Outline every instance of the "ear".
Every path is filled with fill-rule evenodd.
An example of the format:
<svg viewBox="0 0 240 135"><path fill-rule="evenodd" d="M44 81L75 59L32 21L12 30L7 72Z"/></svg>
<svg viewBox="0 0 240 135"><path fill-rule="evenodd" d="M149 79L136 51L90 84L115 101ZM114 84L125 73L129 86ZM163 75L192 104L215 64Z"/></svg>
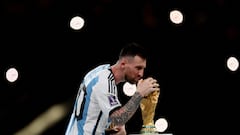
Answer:
<svg viewBox="0 0 240 135"><path fill-rule="evenodd" d="M122 58L120 62L121 67L122 66L125 66L127 62L127 59L126 58Z"/></svg>

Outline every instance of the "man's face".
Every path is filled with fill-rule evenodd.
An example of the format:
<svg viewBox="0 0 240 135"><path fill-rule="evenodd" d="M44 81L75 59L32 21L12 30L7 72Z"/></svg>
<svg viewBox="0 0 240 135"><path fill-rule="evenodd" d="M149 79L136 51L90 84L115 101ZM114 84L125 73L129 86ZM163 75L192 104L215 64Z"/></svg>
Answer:
<svg viewBox="0 0 240 135"><path fill-rule="evenodd" d="M130 83L135 84L143 77L145 68L146 68L146 60L141 58L142 57L136 56L132 58L132 57L127 58L127 61L125 67L125 80Z"/></svg>

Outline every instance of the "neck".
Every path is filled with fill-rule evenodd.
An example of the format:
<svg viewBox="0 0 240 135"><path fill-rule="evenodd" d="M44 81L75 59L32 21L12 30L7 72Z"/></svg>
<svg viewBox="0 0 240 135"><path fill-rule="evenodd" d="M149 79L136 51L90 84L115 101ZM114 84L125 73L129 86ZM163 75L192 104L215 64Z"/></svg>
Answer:
<svg viewBox="0 0 240 135"><path fill-rule="evenodd" d="M125 81L124 78L122 70L119 64L117 63L113 65L112 64L111 69L112 70L115 80L116 84L118 84L124 81Z"/></svg>

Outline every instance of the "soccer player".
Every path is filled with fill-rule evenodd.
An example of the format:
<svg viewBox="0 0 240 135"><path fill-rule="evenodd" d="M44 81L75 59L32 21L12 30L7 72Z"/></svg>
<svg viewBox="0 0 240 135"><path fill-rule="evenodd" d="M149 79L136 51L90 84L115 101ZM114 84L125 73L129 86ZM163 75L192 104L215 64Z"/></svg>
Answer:
<svg viewBox="0 0 240 135"><path fill-rule="evenodd" d="M145 49L137 43L132 42L127 44L120 50L119 57L115 64L111 65L109 64L105 64L99 65L87 73L84 77L80 85L78 93L74 104L74 108L66 130L65 135L102 135L106 134L125 135L127 134L125 127L126 122L132 117L138 108L140 104L141 99L147 96L152 92L160 90L157 80L151 77L143 78L144 72L146 65L147 60L146 53ZM118 90L117 85L122 82L128 82L132 84L136 84L137 88L135 92L126 104L122 105L118 98Z"/></svg>

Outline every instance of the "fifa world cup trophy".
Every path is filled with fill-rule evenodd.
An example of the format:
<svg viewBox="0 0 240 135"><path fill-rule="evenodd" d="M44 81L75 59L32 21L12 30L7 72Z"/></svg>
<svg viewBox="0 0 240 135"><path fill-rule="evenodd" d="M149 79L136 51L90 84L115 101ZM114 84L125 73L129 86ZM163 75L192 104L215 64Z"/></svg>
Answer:
<svg viewBox="0 0 240 135"><path fill-rule="evenodd" d="M140 133L141 134L156 134L158 133L155 126L154 122L155 110L157 105L160 92L159 90L157 91L155 91L146 97L142 99L141 103L140 104L141 111L143 123Z"/></svg>

